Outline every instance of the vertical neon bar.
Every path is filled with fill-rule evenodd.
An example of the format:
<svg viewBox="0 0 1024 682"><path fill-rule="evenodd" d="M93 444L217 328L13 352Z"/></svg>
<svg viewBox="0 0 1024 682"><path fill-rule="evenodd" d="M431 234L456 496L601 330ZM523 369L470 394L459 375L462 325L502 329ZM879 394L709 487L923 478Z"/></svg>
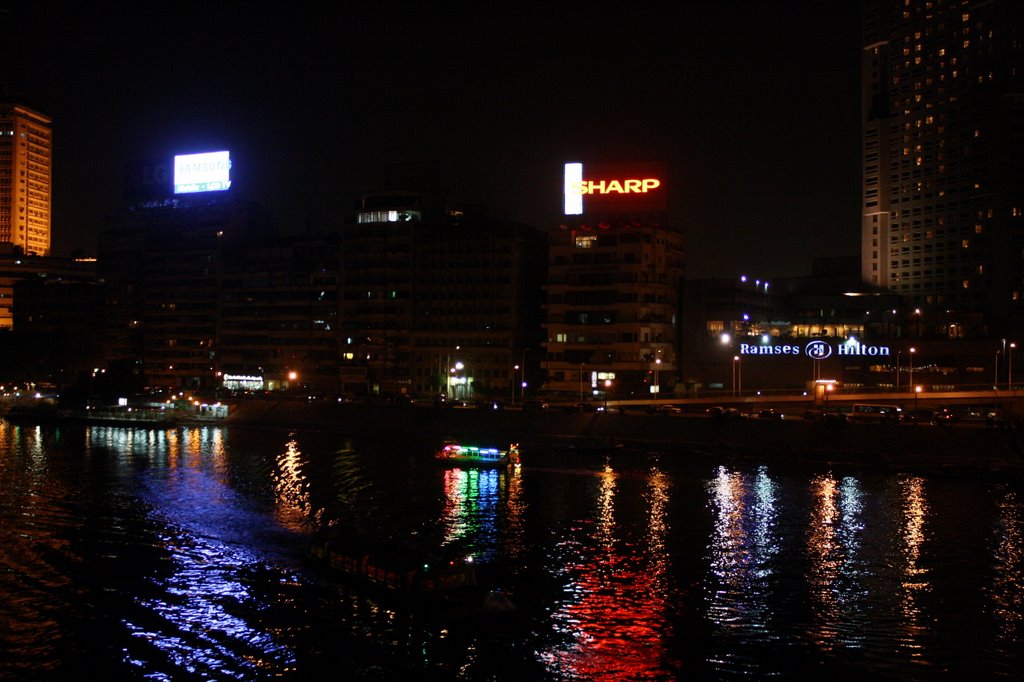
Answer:
<svg viewBox="0 0 1024 682"><path fill-rule="evenodd" d="M583 195L578 189L583 177L582 168L582 163L566 163L564 166L564 186L563 190L564 202L564 215L581 215L583 212Z"/></svg>

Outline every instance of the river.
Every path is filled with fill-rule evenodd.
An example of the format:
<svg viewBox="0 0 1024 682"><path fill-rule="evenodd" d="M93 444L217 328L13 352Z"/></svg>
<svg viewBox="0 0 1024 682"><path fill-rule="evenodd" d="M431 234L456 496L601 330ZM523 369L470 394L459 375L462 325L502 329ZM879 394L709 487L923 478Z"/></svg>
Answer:
<svg viewBox="0 0 1024 682"><path fill-rule="evenodd" d="M16 426L0 421L0 680L203 680L318 679L391 680L611 680L856 678L861 679L1022 679L1024 619L1024 515L1021 480L977 474L908 474L857 466L751 457L729 460L677 450L628 450L602 455L523 450L523 467L507 470L442 467L431 456L438 443L382 428L376 435L355 437L339 432L232 426L157 429L86 426ZM471 555L487 583L509 590L518 612L492 620L421 607L323 574L305 562L305 550L314 531L337 524Z"/></svg>

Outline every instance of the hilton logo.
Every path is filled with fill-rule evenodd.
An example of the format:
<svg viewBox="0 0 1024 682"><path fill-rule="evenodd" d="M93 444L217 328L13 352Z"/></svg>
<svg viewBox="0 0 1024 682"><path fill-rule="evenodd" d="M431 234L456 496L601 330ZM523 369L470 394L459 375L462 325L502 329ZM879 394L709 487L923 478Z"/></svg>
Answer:
<svg viewBox="0 0 1024 682"><path fill-rule="evenodd" d="M806 345L805 354L809 357L815 360L822 360L830 357L832 353L832 349L826 342L820 341L811 341Z"/></svg>

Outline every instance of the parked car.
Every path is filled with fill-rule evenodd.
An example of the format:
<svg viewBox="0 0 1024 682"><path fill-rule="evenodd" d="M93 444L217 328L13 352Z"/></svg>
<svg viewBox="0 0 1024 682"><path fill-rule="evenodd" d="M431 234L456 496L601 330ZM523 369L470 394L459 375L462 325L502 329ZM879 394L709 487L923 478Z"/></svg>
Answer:
<svg viewBox="0 0 1024 682"><path fill-rule="evenodd" d="M682 409L676 405L666 404L661 404L654 408L653 412L659 414L674 415L682 413Z"/></svg>
<svg viewBox="0 0 1024 682"><path fill-rule="evenodd" d="M715 419L735 419L742 418L743 414L736 408L731 407L727 408L716 406L707 409L706 414Z"/></svg>
<svg viewBox="0 0 1024 682"><path fill-rule="evenodd" d="M758 416L759 419L772 420L779 420L783 419L783 414L779 412L772 408L767 408L759 411Z"/></svg>
<svg viewBox="0 0 1024 682"><path fill-rule="evenodd" d="M826 423L839 424L846 423L848 420L848 415L842 411L836 410L825 411L823 419Z"/></svg>

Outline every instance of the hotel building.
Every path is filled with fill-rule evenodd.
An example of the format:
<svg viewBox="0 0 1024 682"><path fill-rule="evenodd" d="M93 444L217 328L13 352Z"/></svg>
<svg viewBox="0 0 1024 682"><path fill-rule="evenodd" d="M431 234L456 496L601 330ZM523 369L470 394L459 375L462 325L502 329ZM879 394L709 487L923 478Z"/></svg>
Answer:
<svg viewBox="0 0 1024 682"><path fill-rule="evenodd" d="M48 116L20 104L0 103L0 241L13 244L21 249L24 254L49 256L51 241L52 141L51 120Z"/></svg>
<svg viewBox="0 0 1024 682"><path fill-rule="evenodd" d="M862 107L863 118L862 278L867 285L899 294L911 308L925 316L938 309L985 315L990 336L1004 335L1017 328L1024 301L1024 17L1024 6L1017 0L968 1L964 0L865 0L863 20Z"/></svg>

